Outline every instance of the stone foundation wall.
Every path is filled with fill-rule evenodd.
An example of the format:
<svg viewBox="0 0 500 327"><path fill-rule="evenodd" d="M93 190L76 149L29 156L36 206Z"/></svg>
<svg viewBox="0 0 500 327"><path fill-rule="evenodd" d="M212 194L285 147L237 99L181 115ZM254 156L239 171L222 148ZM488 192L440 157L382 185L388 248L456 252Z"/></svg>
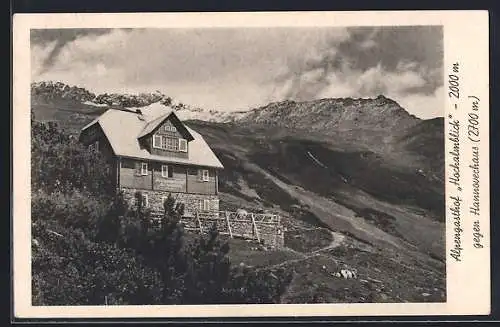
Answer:
<svg viewBox="0 0 500 327"><path fill-rule="evenodd" d="M201 231L206 232L215 224L219 232L229 234L229 228L224 212L219 212L219 200L217 195L209 195L181 193L153 190L141 190L130 188L122 188L125 200L132 206L135 206L135 193L139 191L148 198L148 207L155 211L163 211L163 203L170 193L177 202L184 203L185 207L185 216L182 220L186 228L199 230L200 226L195 216L198 211L198 217L201 223ZM266 245L280 248L284 246L284 235L283 226L279 223L269 223L256 221L257 230L259 238ZM251 239L258 239L254 229L251 218L239 219L233 216L229 216L229 224L232 234L241 237ZM210 206L208 215L200 214L200 201L209 200Z"/></svg>
<svg viewBox="0 0 500 327"><path fill-rule="evenodd" d="M283 229L281 225L270 225L262 223L257 223L257 227L259 232L260 239L264 240L264 245L268 244L279 248L284 246L284 238L283 233L284 235Z"/></svg>
<svg viewBox="0 0 500 327"><path fill-rule="evenodd" d="M185 204L185 215L189 216L200 210L200 201L209 200L209 211L219 211L219 199L217 195L190 194L186 193L180 193L165 191L153 190L142 190L130 188L122 188L125 200L132 206L134 206L136 201L135 194L139 190L143 195L147 195L148 201L148 207L155 211L163 211L163 203L170 193L176 201Z"/></svg>

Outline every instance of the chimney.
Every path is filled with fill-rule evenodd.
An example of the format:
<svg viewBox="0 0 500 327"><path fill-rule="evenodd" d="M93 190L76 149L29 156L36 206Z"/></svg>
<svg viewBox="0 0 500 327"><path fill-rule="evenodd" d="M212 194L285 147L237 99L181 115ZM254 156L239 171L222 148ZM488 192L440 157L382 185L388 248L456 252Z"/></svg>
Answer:
<svg viewBox="0 0 500 327"><path fill-rule="evenodd" d="M144 121L145 121L145 119L143 115L141 110L140 109L136 109L136 111L135 111L138 116L137 117L139 120Z"/></svg>

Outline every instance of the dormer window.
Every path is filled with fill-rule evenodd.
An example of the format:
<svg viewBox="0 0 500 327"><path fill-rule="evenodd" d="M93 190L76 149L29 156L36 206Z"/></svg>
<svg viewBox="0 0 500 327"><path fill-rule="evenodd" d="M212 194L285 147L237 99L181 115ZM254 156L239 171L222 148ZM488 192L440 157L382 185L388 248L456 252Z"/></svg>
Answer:
<svg viewBox="0 0 500 327"><path fill-rule="evenodd" d="M153 138L153 148L155 148L170 151L176 151L187 152L187 142L188 141L184 140L186 143L181 142L182 139L170 137L162 135L154 135Z"/></svg>

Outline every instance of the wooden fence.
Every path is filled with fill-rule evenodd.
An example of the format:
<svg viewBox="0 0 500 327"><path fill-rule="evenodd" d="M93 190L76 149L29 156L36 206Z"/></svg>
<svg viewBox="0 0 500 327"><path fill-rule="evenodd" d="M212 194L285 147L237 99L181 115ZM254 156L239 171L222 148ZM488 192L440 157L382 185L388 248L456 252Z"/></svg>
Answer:
<svg viewBox="0 0 500 327"><path fill-rule="evenodd" d="M214 225L221 235L229 235L231 238L236 237L256 240L265 244L278 247L283 245L283 230L280 216L275 214L248 213L243 215L236 212L226 211L197 211L191 216L183 217L181 221L184 225L184 229L204 233L208 232ZM152 214L153 218L160 219L164 213L156 212Z"/></svg>

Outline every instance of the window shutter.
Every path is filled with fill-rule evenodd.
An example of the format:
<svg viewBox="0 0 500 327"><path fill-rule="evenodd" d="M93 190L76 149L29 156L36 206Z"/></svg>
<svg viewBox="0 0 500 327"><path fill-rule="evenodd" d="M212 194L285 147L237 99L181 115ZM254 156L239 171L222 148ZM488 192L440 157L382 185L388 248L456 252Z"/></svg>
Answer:
<svg viewBox="0 0 500 327"><path fill-rule="evenodd" d="M141 162L135 162L135 175L141 175Z"/></svg>
<svg viewBox="0 0 500 327"><path fill-rule="evenodd" d="M160 135L154 135L153 138L153 147L156 148L161 148L161 139L162 139Z"/></svg>
<svg viewBox="0 0 500 327"><path fill-rule="evenodd" d="M184 139L180 138L179 141L179 145L178 147L180 152L187 152L187 141Z"/></svg>
<svg viewBox="0 0 500 327"><path fill-rule="evenodd" d="M148 164L144 162L141 162L140 165L140 174L143 175L148 175L149 170L148 168Z"/></svg>
<svg viewBox="0 0 500 327"><path fill-rule="evenodd" d="M201 181L203 180L203 174L201 169L198 169L198 180Z"/></svg>

